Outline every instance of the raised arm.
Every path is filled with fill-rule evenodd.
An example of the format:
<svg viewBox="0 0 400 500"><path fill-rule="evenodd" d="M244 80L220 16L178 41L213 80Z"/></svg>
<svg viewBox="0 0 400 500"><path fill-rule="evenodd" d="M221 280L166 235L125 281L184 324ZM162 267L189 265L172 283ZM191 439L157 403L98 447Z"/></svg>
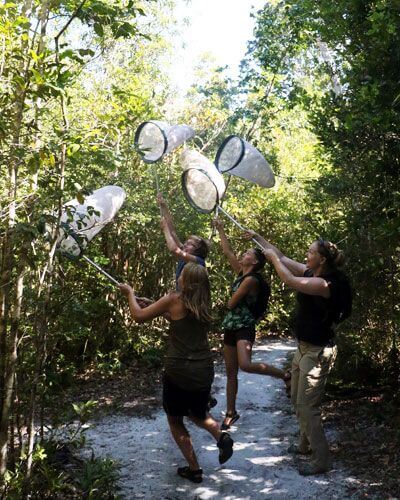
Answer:
<svg viewBox="0 0 400 500"><path fill-rule="evenodd" d="M260 243L265 249L272 250L279 258L284 265L296 276L303 276L306 269L306 265L291 259L283 254L278 248L266 240L256 232L251 230L247 230L242 236L246 239L254 239Z"/></svg>
<svg viewBox="0 0 400 500"><path fill-rule="evenodd" d="M133 319L138 323L142 323L148 321L150 321L155 318L169 313L172 302L172 293L164 296L157 301L142 309L137 301L131 286L126 284L122 284L118 286L120 290L128 299L129 307Z"/></svg>
<svg viewBox="0 0 400 500"><path fill-rule="evenodd" d="M228 259L231 266L237 274L241 271L241 266L239 262L230 245L225 232L223 222L219 218L215 218L213 222L214 227L216 227L219 233L222 248L223 252Z"/></svg>
<svg viewBox="0 0 400 500"><path fill-rule="evenodd" d="M278 255L271 249L265 249L264 254L274 267L281 280L291 288L297 291L310 295L321 296L325 298L330 298L330 291L328 283L325 279L317 277L301 277L295 276Z"/></svg>
<svg viewBox="0 0 400 500"><path fill-rule="evenodd" d="M175 240L171 234L168 228L168 224L164 217L161 220L161 226L163 230L168 249L174 256L187 262L192 262L197 263L198 261L197 257L185 251L179 246L177 244Z"/></svg>
<svg viewBox="0 0 400 500"><path fill-rule="evenodd" d="M162 218L164 218L166 222L166 229L163 228L164 234L168 244L167 236L166 231L168 234L168 239L173 241L175 246L181 249L182 243L179 239L176 233L175 227L173 222L172 217L167 204L164 199L161 193L157 193L157 202L160 208L161 212Z"/></svg>

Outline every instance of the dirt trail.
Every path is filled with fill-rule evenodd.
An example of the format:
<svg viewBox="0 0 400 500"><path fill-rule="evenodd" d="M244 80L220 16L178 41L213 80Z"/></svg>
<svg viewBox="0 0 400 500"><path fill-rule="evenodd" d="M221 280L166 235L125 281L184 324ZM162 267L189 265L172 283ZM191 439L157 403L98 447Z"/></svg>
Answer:
<svg viewBox="0 0 400 500"><path fill-rule="evenodd" d="M298 474L296 464L292 456L287 453L288 444L297 435L297 423L283 389L282 382L269 377L240 373L239 392L237 409L241 416L231 433L235 443L233 457L223 466L219 465L216 445L208 433L188 424L204 475L203 483L196 485L176 476L176 467L184 465L184 461L171 437L162 407L151 417L130 417L117 415L104 417L89 429L87 435L96 455L108 455L119 461L121 468L121 497L128 499L216 499L235 500L272 498L287 499L297 498L306 499L335 499L351 498L346 487L354 485L355 479L350 477L335 463L335 469L328 474L319 476L303 477ZM288 353L294 350L294 344L287 341L268 341L254 347L254 359L282 367ZM219 421L225 405L225 377L223 371L216 375L213 391L219 403L213 410L213 414ZM334 429L327 428L328 439L334 439Z"/></svg>

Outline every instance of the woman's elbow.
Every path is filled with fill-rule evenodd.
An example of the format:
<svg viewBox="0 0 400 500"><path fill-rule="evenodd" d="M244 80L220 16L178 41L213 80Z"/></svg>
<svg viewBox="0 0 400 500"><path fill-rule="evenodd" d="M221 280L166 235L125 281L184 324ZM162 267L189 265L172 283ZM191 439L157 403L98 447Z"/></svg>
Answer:
<svg viewBox="0 0 400 500"><path fill-rule="evenodd" d="M141 318L141 314L136 312L131 311L131 313L132 317L135 322L135 323L140 324L144 323L146 321L142 316Z"/></svg>
<svg viewBox="0 0 400 500"><path fill-rule="evenodd" d="M285 280L282 280L285 285L291 289L295 291L302 291L301 283L299 283L299 280L295 277L291 277Z"/></svg>

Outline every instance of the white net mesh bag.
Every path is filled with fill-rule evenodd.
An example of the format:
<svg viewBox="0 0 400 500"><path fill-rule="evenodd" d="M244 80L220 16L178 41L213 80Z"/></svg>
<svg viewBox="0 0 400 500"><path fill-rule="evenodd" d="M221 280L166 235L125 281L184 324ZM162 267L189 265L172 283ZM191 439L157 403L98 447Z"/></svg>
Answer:
<svg viewBox="0 0 400 500"><path fill-rule="evenodd" d="M216 155L215 164L220 172L240 177L266 188L270 188L274 186L275 182L275 178L270 165L259 151L250 144L237 136L231 135L226 138L220 146Z"/></svg>
<svg viewBox="0 0 400 500"><path fill-rule="evenodd" d="M59 250L65 255L74 258L78 258L82 251L93 238L101 231L103 227L113 219L123 204L126 196L125 191L120 187L111 185L100 188L94 191L91 195L86 197L83 205L76 199L72 200L64 205L63 213L61 217L61 231L57 242Z"/></svg>
<svg viewBox="0 0 400 500"><path fill-rule="evenodd" d="M197 210L204 213L208 213L212 212L224 196L225 190L225 183L223 177L218 171L213 163L200 153L194 150L186 149L181 156L181 165L184 170L182 177L182 186L184 194L189 203Z"/></svg>

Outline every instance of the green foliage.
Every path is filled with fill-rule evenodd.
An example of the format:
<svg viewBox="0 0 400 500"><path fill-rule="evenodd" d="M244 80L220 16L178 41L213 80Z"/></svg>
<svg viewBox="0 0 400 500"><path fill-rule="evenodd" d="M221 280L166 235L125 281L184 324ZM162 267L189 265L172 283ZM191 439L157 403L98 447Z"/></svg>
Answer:
<svg viewBox="0 0 400 500"><path fill-rule="evenodd" d="M25 496L49 498L82 498L93 499L108 498L113 499L118 497L116 493L118 489L117 481L119 477L117 463L109 458L97 458L92 453L90 457L82 459L80 451L85 444L85 424L92 418L98 402L92 401L73 403L70 413L60 419L60 427L55 424L41 443L36 445L32 458L32 473L28 482L26 478L24 467L26 457L24 449L20 456L20 461L13 471L7 470L5 477L5 493L9 499L17 499Z"/></svg>
<svg viewBox="0 0 400 500"><path fill-rule="evenodd" d="M317 2L313 0L285 1L266 5L258 15L255 42L250 45L246 76L249 96L268 94L266 106L259 111L271 132L275 118L272 112L281 108L299 110L309 123L314 137L314 167L308 176L304 170L298 170L298 147L290 147L296 159L285 158L285 169L293 162L293 175L305 191L308 205L305 218L315 226L315 233L339 242L349 258L347 272L351 275L356 296L354 314L341 334L345 359L350 363L348 377L359 372L360 361L373 374L389 363L393 352L399 352L398 320L399 274L399 260L398 241L400 224L398 199L399 183L398 171L400 154L398 137L399 115L397 106L399 49L398 8L396 2ZM311 143L309 139L299 147L301 152ZM261 135L266 129L264 124L259 131ZM289 111L278 111L280 117ZM284 159L279 151L277 159ZM318 173L313 169L319 164Z"/></svg>
<svg viewBox="0 0 400 500"><path fill-rule="evenodd" d="M116 462L108 458L97 458L92 455L89 459L82 460L72 454L65 444L52 441L46 441L36 447L33 458L33 468L32 477L28 485L25 478L25 472L22 466L17 467L15 472L7 471L5 478L5 488L4 492L10 500L16 500L28 495L37 498L70 498L101 499L107 498L112 499L119 499L117 482L119 477Z"/></svg>
<svg viewBox="0 0 400 500"><path fill-rule="evenodd" d="M90 500L105 499L103 498L114 499L118 498L117 491L118 489L116 483L119 476L116 469L116 462L109 458L101 459L92 457L92 458L84 462L81 472L76 478L78 486L82 492L82 498Z"/></svg>
<svg viewBox="0 0 400 500"><path fill-rule="evenodd" d="M338 333L341 351L336 374L341 383L364 383L375 375L396 382L399 372L399 192L399 41L398 7L395 1L370 2L313 0L270 2L256 15L255 38L242 65L241 83L234 82L205 58L198 63L196 84L187 94L184 109L170 105L174 94L162 69L170 47L162 34L170 29L170 2L67 1L55 4L34 2L29 9L23 1L0 5L0 109L0 180L1 292L6 309L0 339L0 383L4 382L13 331L18 330L15 417L30 415L31 397L42 406L54 405L54 398L89 366L107 375L121 370L135 358L158 365L165 349L167 323L162 319L143 325L132 324L125 300L110 283L82 261L71 262L53 253L58 210L63 203L75 197L80 201L95 188L114 183L124 188L128 198L117 219L88 246L89 256L119 280L133 284L136 294L156 299L174 286L175 263L167 250L160 230L153 169L141 161L133 146L134 131L140 123L153 117L191 124L198 131L193 144L212 159L222 139L235 133L252 142L269 160L276 175L276 186L269 191L232 177L223 207L244 225L258 231L293 258L302 261L308 245L319 235L340 243L350 260L347 269L355 288L355 312ZM188 234L211 235L210 216L198 214L186 202L180 189L179 151L156 166L161 190L169 204L182 241ZM289 334L295 300L292 292L285 288L270 269L265 269L274 291L268 316L259 329ZM213 235L209 264L217 333L233 277L216 239ZM63 471L52 469L50 458L55 452L43 444L35 448L33 493L41 481L49 491L70 495ZM112 491L114 465L92 459L80 472L79 487L88 498L95 498L99 491ZM10 490L23 491L25 454L8 476ZM225 227L238 253L248 246L228 221ZM95 403L77 405L71 418L86 420ZM25 282L20 306L15 284L21 273ZM83 434L68 437L79 446Z"/></svg>
<svg viewBox="0 0 400 500"><path fill-rule="evenodd" d="M0 6L0 105L2 109L0 120L0 258L0 293L2 301L0 339L0 379L2 414L8 425L9 412L13 413L13 422L28 424L36 404L36 415L43 414L45 406L52 406L66 386L73 383L78 372L94 366L106 373L118 371L135 356L148 356L150 362L157 359L157 350L162 348L159 331L148 328L128 328L129 318L121 298L107 281L82 262L69 262L53 252L58 211L63 203L75 197L80 201L92 190L104 185L117 183L125 187L131 196L123 224L100 236L90 249L91 257L122 280L138 275L137 287L148 286L147 294L161 294L166 285L165 275L156 276L151 269L138 271L138 256L154 266L155 254L141 250L149 245L149 235L143 229L151 221L154 234L158 234L152 182L133 149L133 134L136 126L150 115L155 114L167 95L166 80L158 69L157 61L165 54L167 44L157 33L161 25L166 25L163 8L169 9L170 2L69 1L55 3L11 3ZM36 445L29 486L25 480L28 459L21 441L10 461L9 492L31 488L32 495L60 494L65 499L71 492L63 474L55 468L48 451L46 456L40 456L41 445ZM112 463L92 459L80 476L87 498L101 498L104 491L112 499ZM15 344L18 355L15 378L19 383L11 391L18 403L5 409L4 386ZM87 419L93 403L75 406L73 418ZM75 429L67 436L71 444L83 445L84 435ZM14 285L22 275L23 288L19 292ZM162 87L160 97L151 101L152 95ZM143 199L148 200L149 210L143 204ZM142 22L145 15L152 23ZM165 261L172 263L165 251Z"/></svg>

